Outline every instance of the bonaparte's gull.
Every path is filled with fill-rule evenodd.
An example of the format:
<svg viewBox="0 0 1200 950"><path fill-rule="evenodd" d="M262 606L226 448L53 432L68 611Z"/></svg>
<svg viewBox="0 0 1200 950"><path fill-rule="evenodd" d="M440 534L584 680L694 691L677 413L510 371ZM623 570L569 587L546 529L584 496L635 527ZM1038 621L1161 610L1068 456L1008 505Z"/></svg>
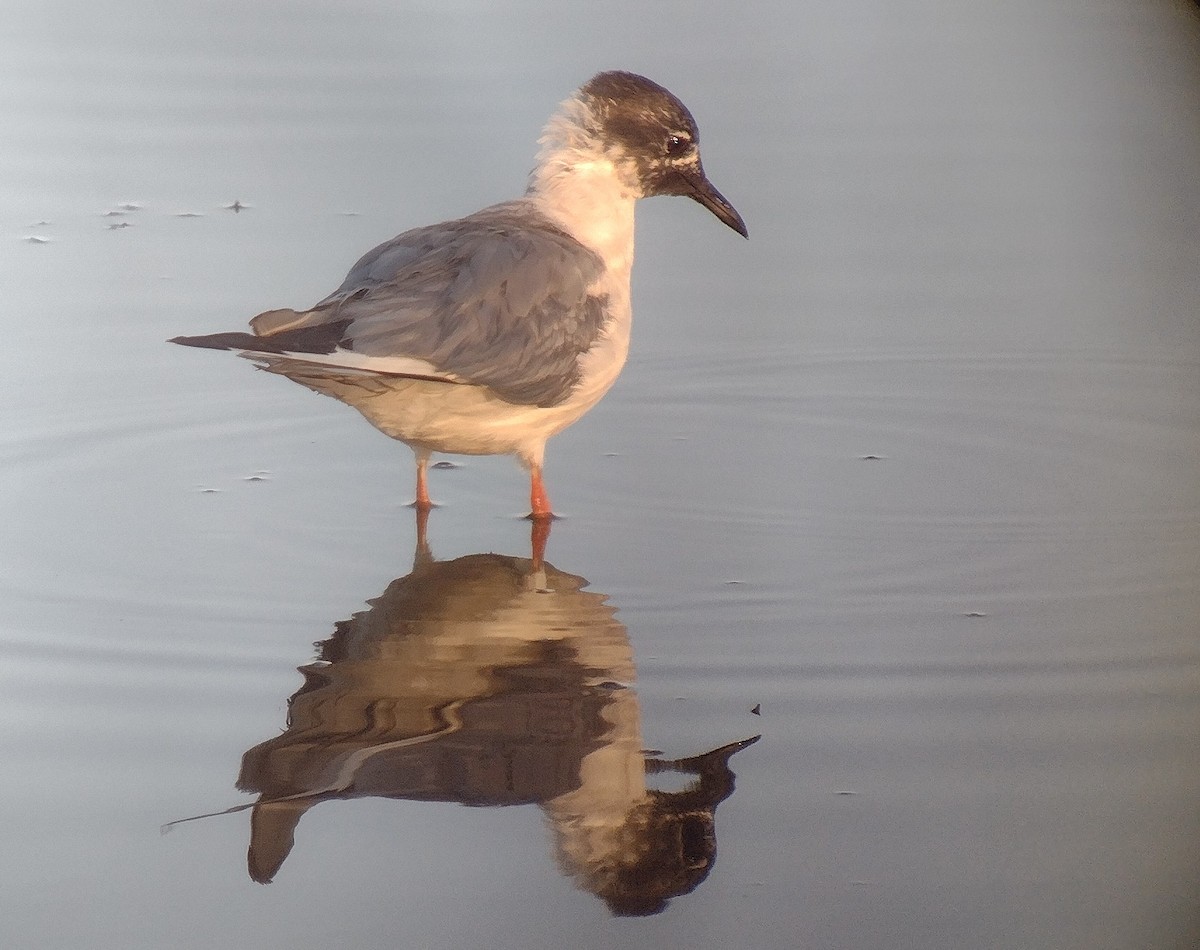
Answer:
<svg viewBox="0 0 1200 950"><path fill-rule="evenodd" d="M614 382L626 360L631 326L630 277L633 258L635 200L656 195L688 195L744 237L748 232L739 212L710 184L701 165L697 125L684 104L664 87L636 74L612 70L595 76L563 103L546 125L525 195L455 220L407 231L363 255L335 292L308 310L276 309L252 319L252 331L174 338L184 345L235 350L266 368L354 406L380 431L411 446L417 461L416 508L431 507L425 474L431 453L515 455L531 474L531 517L552 517L541 473L546 441L592 408Z"/></svg>

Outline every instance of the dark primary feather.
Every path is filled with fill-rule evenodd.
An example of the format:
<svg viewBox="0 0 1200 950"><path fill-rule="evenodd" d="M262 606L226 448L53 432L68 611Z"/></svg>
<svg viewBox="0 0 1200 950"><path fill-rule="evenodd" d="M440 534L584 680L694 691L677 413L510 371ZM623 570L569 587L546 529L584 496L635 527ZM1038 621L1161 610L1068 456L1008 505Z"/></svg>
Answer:
<svg viewBox="0 0 1200 950"><path fill-rule="evenodd" d="M269 336L263 336L237 331L226 332L201 336L179 336L167 341L189 346L219 349L242 349L260 352L281 354L285 353L332 354L338 347L349 321L337 320L330 323L297 327ZM272 313L291 313L295 315L294 311L273 311Z"/></svg>
<svg viewBox="0 0 1200 950"><path fill-rule="evenodd" d="M258 335L219 334L209 338L182 338L177 342L267 352L330 353L335 345L368 356L406 356L421 359L460 381L486 386L513 403L547 406L562 402L578 380L578 357L592 346L604 325L605 299L587 293L604 269L602 259L556 227L528 203L520 200L498 205L459 220L408 231L368 252L354 265L339 289L308 312L269 311L251 321Z"/></svg>

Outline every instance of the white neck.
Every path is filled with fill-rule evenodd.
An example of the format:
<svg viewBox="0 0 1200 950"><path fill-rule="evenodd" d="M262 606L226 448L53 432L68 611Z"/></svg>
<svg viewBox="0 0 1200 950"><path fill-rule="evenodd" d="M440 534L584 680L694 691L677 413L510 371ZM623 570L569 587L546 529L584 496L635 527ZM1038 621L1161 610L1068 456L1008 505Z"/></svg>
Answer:
<svg viewBox="0 0 1200 950"><path fill-rule="evenodd" d="M536 202L540 210L582 244L600 255L610 271L628 274L632 266L634 243L634 203L642 195L632 163L602 149L587 131L587 107L577 99L569 99L549 122L543 133L537 165L530 177L526 196Z"/></svg>

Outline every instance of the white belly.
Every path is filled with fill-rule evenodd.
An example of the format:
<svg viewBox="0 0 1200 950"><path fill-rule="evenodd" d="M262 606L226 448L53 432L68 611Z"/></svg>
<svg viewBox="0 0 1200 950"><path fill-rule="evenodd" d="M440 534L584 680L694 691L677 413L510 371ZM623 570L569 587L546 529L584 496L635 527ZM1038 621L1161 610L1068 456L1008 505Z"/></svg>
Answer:
<svg viewBox="0 0 1200 950"><path fill-rule="evenodd" d="M525 465L541 465L546 441L588 412L614 383L626 359L629 341L629 320L614 320L591 349L580 360L580 381L562 404L546 407L514 404L500 399L485 387L397 377L308 363L295 358L252 355L265 368L353 406L379 430L422 453L435 452L472 455L510 454L518 456Z"/></svg>

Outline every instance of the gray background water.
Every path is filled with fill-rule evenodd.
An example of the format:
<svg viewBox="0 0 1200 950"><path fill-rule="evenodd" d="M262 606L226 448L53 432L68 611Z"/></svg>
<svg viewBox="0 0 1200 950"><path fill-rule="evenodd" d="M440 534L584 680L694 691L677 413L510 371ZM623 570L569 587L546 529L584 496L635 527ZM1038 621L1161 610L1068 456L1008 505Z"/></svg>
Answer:
<svg viewBox="0 0 1200 950"><path fill-rule="evenodd" d="M4 290L0 386L0 812L5 818L0 936L11 947L348 947L1179 948L1197 938L1200 856L1200 24L1196 4L1107 0L552 4L154 4L4 3L0 47L0 274ZM366 798L314 807L274 884L260 888L245 875L246 814L205 819L160 836L161 823L249 800L232 787L243 751L279 733L315 642L412 568L410 456L345 408L225 356L166 346L167 336L238 328L258 310L319 300L363 250L407 227L465 213L521 190L541 125L556 103L595 70L640 70L679 93L700 120L707 170L751 227L747 244L688 202L658 199L639 208L634 354L618 386L592 414L550 444L547 479L559 510L548 559L604 595L629 633L645 745L684 757L761 731L764 739L732 760L739 787L716 816L720 855L707 881L651 919L618 919L559 871L542 811ZM433 473L435 556L528 552L523 475L505 458Z"/></svg>

